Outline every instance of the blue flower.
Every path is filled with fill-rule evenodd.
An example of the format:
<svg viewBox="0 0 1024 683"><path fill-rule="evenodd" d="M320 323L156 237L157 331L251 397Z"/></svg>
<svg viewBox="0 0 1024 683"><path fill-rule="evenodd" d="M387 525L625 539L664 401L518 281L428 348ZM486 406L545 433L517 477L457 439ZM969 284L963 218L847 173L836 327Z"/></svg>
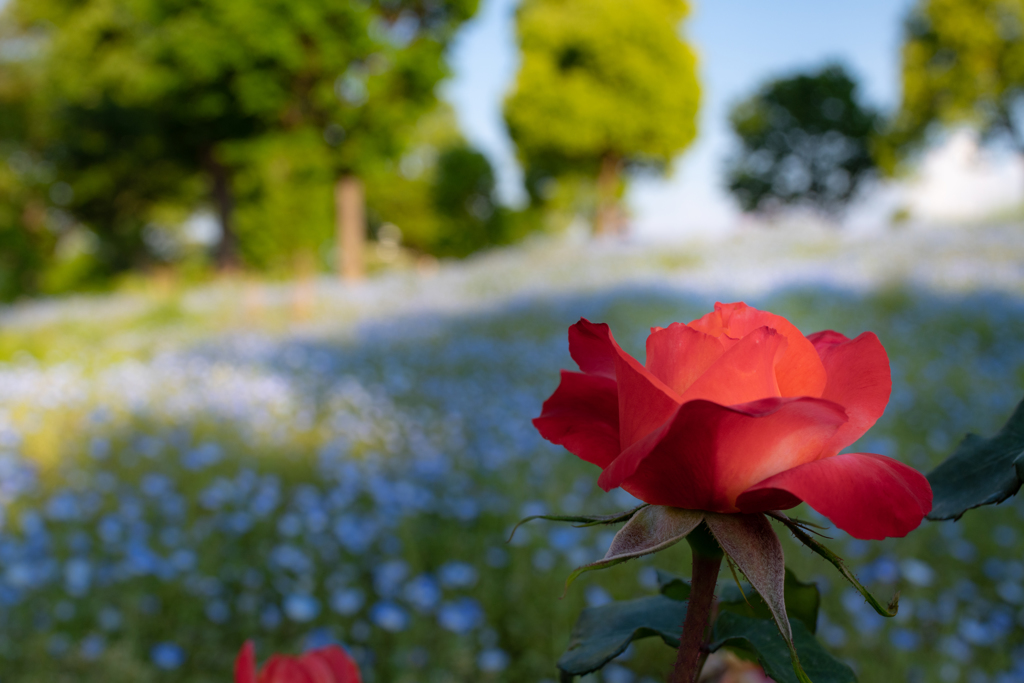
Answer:
<svg viewBox="0 0 1024 683"><path fill-rule="evenodd" d="M175 643L166 641L157 644L152 647L150 651L150 658L156 667L165 670L174 670L179 668L186 662L186 655L184 650L180 646Z"/></svg>
<svg viewBox="0 0 1024 683"><path fill-rule="evenodd" d="M383 629L390 632L397 632L405 630L408 626L409 620L408 614L400 607L394 603L386 601L375 603L370 611L370 618L374 624Z"/></svg>

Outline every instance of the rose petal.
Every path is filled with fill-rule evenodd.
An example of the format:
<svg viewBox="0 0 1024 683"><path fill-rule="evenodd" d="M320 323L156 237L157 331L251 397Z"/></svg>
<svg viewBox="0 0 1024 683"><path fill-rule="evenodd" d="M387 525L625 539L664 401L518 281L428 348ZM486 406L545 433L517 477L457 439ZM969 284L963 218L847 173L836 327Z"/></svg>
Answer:
<svg viewBox="0 0 1024 683"><path fill-rule="evenodd" d="M681 323L673 323L667 328L654 328L646 343L646 366L649 371L678 393L682 394L721 357L726 350L718 338L691 328Z"/></svg>
<svg viewBox="0 0 1024 683"><path fill-rule="evenodd" d="M843 408L831 402L808 397L768 399L730 407L699 400L686 403L661 428L625 451L606 468L597 482L606 491L619 486L640 499L652 504L720 512L736 512L735 497L763 478L817 458L822 447L846 419Z"/></svg>
<svg viewBox="0 0 1024 683"><path fill-rule="evenodd" d="M719 359L691 385L681 398L681 402L704 399L723 405L736 405L767 398L780 397L775 371L779 358L784 355L787 344L787 338L769 327L762 327L748 334L721 355Z"/></svg>
<svg viewBox="0 0 1024 683"><path fill-rule="evenodd" d="M352 659L339 646L333 645L314 650L303 655L299 660L301 664L307 668L316 683L360 683L361 679L358 668Z"/></svg>
<svg viewBox="0 0 1024 683"><path fill-rule="evenodd" d="M314 683L337 683L336 678L333 672L327 664L318 657L310 656L311 653L300 657L299 664Z"/></svg>
<svg viewBox="0 0 1024 683"><path fill-rule="evenodd" d="M829 519L838 527L856 538L878 540L888 537L902 537L917 527L931 509L932 493L926 478L914 469L890 458L868 453L846 453L808 463L780 473L752 486L738 498L737 505L743 512L756 512L791 507L794 500L802 500Z"/></svg>
<svg viewBox="0 0 1024 683"><path fill-rule="evenodd" d="M678 395L660 380L649 372L633 358L620 349L616 364L620 437L620 449L624 450L660 427L678 408L680 401Z"/></svg>
<svg viewBox="0 0 1024 683"><path fill-rule="evenodd" d="M306 670L295 658L281 655L274 655L265 665L258 679L258 683L317 683Z"/></svg>
<svg viewBox="0 0 1024 683"><path fill-rule="evenodd" d="M616 379L619 405L620 450L626 448L658 427L678 406L678 395L631 356L621 349L612 336L607 324L595 324L582 319L570 329L570 353L585 373Z"/></svg>
<svg viewBox="0 0 1024 683"><path fill-rule="evenodd" d="M568 336L570 355L584 373L604 376L615 380L615 363L618 345L614 341L609 326L603 323L592 323L582 317L579 322L569 327Z"/></svg>
<svg viewBox="0 0 1024 683"><path fill-rule="evenodd" d="M814 346L820 357L825 350L837 344L849 341L849 338L841 333L831 330L824 330L808 335L807 338Z"/></svg>
<svg viewBox="0 0 1024 683"><path fill-rule="evenodd" d="M690 327L716 336L723 335L739 339L760 327L767 326L776 330L787 338L789 346L775 369L781 396L821 396L826 383L826 372L813 345L792 323L780 316L750 307L741 302L729 304L716 303L714 311L690 323Z"/></svg>
<svg viewBox="0 0 1024 683"><path fill-rule="evenodd" d="M543 405L541 415L532 421L541 436L551 442L562 446L582 459L604 468L620 453L619 406L617 383L603 376L562 371L561 383L554 393Z"/></svg>
<svg viewBox="0 0 1024 683"><path fill-rule="evenodd" d="M250 640L245 642L238 655L235 662L235 683L256 683L256 671L255 648L254 643Z"/></svg>
<svg viewBox="0 0 1024 683"><path fill-rule="evenodd" d="M855 442L882 416L889 399L892 385L889 361L886 352L875 334L866 332L851 340L843 340L835 333L820 333L815 335L817 347L829 377L821 397L837 403L845 408L850 419L835 435L826 449L826 455L835 454Z"/></svg>

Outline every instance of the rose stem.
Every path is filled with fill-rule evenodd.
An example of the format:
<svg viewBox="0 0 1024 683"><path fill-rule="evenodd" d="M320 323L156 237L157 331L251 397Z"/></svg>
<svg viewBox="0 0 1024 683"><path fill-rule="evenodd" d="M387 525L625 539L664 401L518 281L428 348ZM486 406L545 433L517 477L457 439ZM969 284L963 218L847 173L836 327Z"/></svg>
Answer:
<svg viewBox="0 0 1024 683"><path fill-rule="evenodd" d="M722 551L705 524L701 525L686 538L692 550L692 568L691 589L676 661L669 683L696 683L707 655L705 649L707 632L715 596L715 589L723 555Z"/></svg>

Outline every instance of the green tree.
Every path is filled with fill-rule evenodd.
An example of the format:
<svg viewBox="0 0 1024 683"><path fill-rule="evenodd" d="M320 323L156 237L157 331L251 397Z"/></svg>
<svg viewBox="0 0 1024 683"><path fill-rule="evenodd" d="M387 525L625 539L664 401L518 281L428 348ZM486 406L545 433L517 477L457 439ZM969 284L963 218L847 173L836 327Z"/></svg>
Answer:
<svg viewBox="0 0 1024 683"><path fill-rule="evenodd" d="M220 218L223 235L217 254L222 265L236 261L236 161L264 155L287 134L300 143L296 150L300 154L311 130L321 137L336 176L356 176L378 159L399 154L407 129L435 102L434 87L445 74L443 51L456 26L471 15L478 0L378 0L359 2L269 0L256 3L234 0L12 0L6 11L25 36L41 35L43 70L40 97L46 100L49 151L75 192L74 209L105 238L119 234L141 235L148 207L176 196L187 202L197 176L205 180L208 196ZM250 142L263 152L239 151Z"/></svg>
<svg viewBox="0 0 1024 683"><path fill-rule="evenodd" d="M543 198L557 178L584 178L597 184L598 203L594 229L599 233L614 230L617 202L622 190L622 170L631 165L665 166L694 139L699 92L693 51L679 38L679 28L689 9L682 0L524 0L517 16L517 28L522 57L520 72L505 105L505 118L527 174L528 189L535 200Z"/></svg>
<svg viewBox="0 0 1024 683"><path fill-rule="evenodd" d="M442 255L464 256L482 248L507 241L509 218L508 212L495 201L495 179L490 163L483 154L465 145L458 145L444 150L439 157L434 181L432 187L432 199L435 210L449 226L435 250Z"/></svg>
<svg viewBox="0 0 1024 683"><path fill-rule="evenodd" d="M835 213L847 204L861 184L876 169L871 147L879 117L877 113L859 102L856 83L841 65L831 65L814 72L774 80L761 87L756 94L736 105L730 115L731 126L742 146L727 163L727 185L745 211L768 211L786 205L808 205L826 213Z"/></svg>
<svg viewBox="0 0 1024 683"><path fill-rule="evenodd" d="M497 202L493 169L485 156L468 145L458 130L454 113L448 105L440 103L431 113L421 119L399 164L379 164L375 173L367 175L367 199L371 223L375 231L388 222L401 229L402 243L415 251L442 257L463 257L482 248L511 242L523 235L519 231L529 225L520 216Z"/></svg>
<svg viewBox="0 0 1024 683"><path fill-rule="evenodd" d="M920 0L905 22L902 56L902 102L882 148L884 165L888 171L909 152L917 149L934 127L960 123L973 125L988 137L1001 137L1024 154L1024 128L1021 119L1021 107L1024 102L1024 3L1019 0Z"/></svg>

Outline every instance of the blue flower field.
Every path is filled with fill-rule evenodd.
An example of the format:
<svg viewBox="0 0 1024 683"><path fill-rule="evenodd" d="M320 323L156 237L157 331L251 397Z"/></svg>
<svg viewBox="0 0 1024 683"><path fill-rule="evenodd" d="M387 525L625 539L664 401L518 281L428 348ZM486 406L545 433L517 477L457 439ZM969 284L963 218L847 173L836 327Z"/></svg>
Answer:
<svg viewBox="0 0 1024 683"><path fill-rule="evenodd" d="M891 356L894 390L887 413L858 446L929 470L968 432L993 433L1024 394L1024 273L1019 226L964 232L919 232L878 239L758 236L721 243L657 248L535 244L426 272L399 271L350 289L330 282L279 284L233 281L196 289L163 288L15 307L0 312L0 683L210 683L231 680L232 660L245 639L254 638L261 656L340 641L357 658L368 682L548 681L581 608L656 591L653 567L688 574L685 543L653 557L585 575L559 600L568 571L602 556L613 531L533 521L505 543L514 522L539 513L614 512L634 504L628 493L603 493L596 485L597 469L540 439L529 423L570 364L565 329L581 316L609 323L621 344L641 359L648 327L701 316L718 300L740 299L788 317L806 333L829 327L849 335L874 330ZM969 513L958 523L928 523L905 539L864 543L832 530L830 542L881 599L901 591L899 617L884 621L823 561L784 537L788 564L825 592L820 638L866 681L1005 683L1024 679L1024 503L1015 500ZM674 653L654 639L640 642L590 682L623 683L663 680Z"/></svg>

